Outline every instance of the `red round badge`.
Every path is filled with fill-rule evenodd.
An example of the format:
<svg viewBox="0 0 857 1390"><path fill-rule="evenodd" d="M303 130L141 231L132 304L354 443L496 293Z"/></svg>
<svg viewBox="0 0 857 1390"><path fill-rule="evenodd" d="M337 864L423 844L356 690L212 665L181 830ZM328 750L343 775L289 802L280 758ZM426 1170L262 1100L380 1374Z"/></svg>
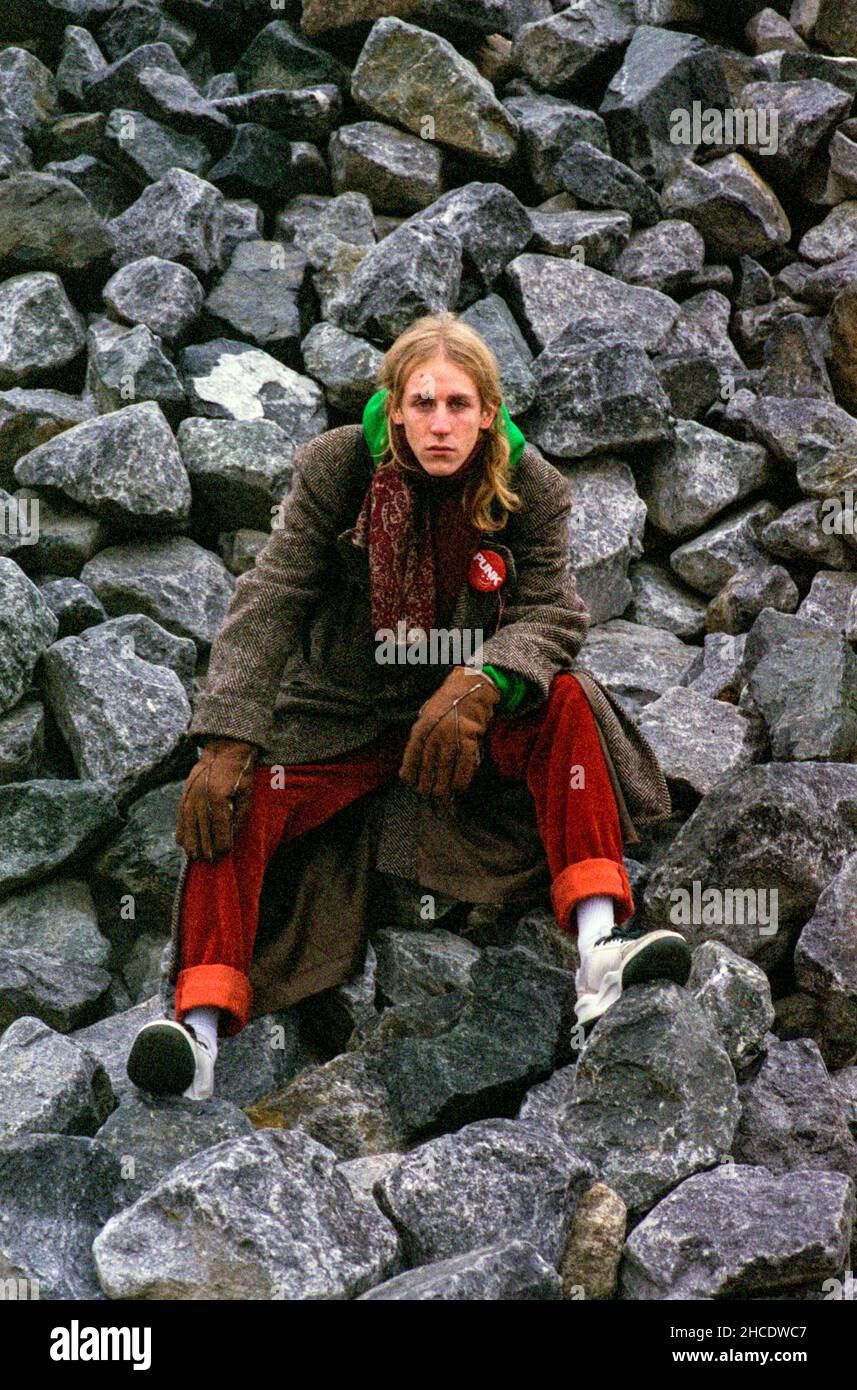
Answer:
<svg viewBox="0 0 857 1390"><path fill-rule="evenodd" d="M483 592L489 592L498 589L504 581L506 574L504 559L495 551L488 549L483 549L476 552L472 558L469 569L468 580L471 586Z"/></svg>

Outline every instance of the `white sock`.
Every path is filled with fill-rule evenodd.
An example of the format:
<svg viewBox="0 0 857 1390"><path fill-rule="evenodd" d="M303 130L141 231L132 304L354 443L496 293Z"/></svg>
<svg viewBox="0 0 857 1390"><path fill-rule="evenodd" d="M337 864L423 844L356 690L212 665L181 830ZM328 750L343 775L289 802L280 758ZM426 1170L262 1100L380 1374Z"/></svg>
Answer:
<svg viewBox="0 0 857 1390"><path fill-rule="evenodd" d="M576 905L578 934L578 948L581 955L590 951L598 938L608 936L615 926L614 909L614 901L611 895L593 895L579 901Z"/></svg>
<svg viewBox="0 0 857 1390"><path fill-rule="evenodd" d="M192 1009L185 1013L182 1022L191 1025L199 1037L204 1038L209 1046L213 1059L216 1059L218 1048L218 1024L220 1009L215 1006L200 1006Z"/></svg>

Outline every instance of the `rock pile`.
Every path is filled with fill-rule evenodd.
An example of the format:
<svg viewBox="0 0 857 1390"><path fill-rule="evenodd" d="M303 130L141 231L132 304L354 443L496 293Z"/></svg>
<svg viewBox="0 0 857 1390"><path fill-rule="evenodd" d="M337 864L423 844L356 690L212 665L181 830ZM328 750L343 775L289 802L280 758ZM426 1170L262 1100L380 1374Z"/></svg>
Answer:
<svg viewBox="0 0 857 1390"><path fill-rule="evenodd" d="M42 1298L487 1299L829 1298L853 1261L857 1151L857 764L857 12L849 0L725 0L714 7L695 0L302 0L0 0L0 951L0 1264L38 1282ZM510 413L573 487L569 556L593 622L580 658L642 724L672 786L674 817L648 831L627 862L642 922L681 926L695 949L689 984L635 986L605 1015L578 1054L571 1032L575 949L539 908L514 921L456 909L426 932L401 885L374 929L363 976L302 1008L260 1020L222 1046L217 1101L148 1103L123 1074L130 1038L157 1009L156 986L180 855L173 838L180 787L194 756L184 735L236 577L254 563L303 441L360 416L384 350L415 315L456 309L494 348Z"/></svg>

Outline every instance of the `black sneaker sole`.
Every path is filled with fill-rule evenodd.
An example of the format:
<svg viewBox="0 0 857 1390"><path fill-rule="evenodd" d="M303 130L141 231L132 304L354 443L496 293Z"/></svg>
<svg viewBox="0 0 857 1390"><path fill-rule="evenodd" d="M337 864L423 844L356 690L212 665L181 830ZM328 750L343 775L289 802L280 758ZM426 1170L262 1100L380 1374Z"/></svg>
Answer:
<svg viewBox="0 0 857 1390"><path fill-rule="evenodd" d="M663 938L652 944L629 961L622 972L622 989L635 984L659 980L669 980L681 985L685 985L690 973L693 958L687 941Z"/></svg>
<svg viewBox="0 0 857 1390"><path fill-rule="evenodd" d="M131 1082L139 1088L160 1095L180 1095L193 1083L195 1072L195 1059L190 1045L175 1028L153 1025L136 1037L129 1054L126 1069Z"/></svg>

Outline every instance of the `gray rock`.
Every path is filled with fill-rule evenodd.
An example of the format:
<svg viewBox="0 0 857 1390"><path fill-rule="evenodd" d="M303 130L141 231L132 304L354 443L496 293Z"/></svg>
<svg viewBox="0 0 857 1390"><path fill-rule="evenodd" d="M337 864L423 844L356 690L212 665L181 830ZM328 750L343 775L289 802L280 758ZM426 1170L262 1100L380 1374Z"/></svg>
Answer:
<svg viewBox="0 0 857 1390"><path fill-rule="evenodd" d="M295 189L326 191L330 185L329 172L317 148L306 141L292 141L263 125L247 123L235 128L230 146L218 162L209 170L208 177L231 197L252 197L272 206Z"/></svg>
<svg viewBox="0 0 857 1390"><path fill-rule="evenodd" d="M674 33L643 22L636 27L620 67L611 79L599 109L608 127L613 153L644 178L661 180L686 159L693 159L698 146L691 140L679 140L674 111L692 110L695 101L703 107L721 109L731 102L720 55L714 47L695 35Z"/></svg>
<svg viewBox="0 0 857 1390"><path fill-rule="evenodd" d="M232 332L284 361L299 363L299 344L312 319L307 271L310 265L305 253L298 248L260 239L241 241L235 248L229 266L217 282L205 301L206 311L221 331Z"/></svg>
<svg viewBox="0 0 857 1390"><path fill-rule="evenodd" d="M776 113L776 144L772 153L769 149L769 139L747 139L746 146L749 153L758 157L762 149L769 151L762 156L765 169L773 179L792 178L795 172L805 168L817 146L839 121L849 113L853 97L838 87L814 77L788 82L750 82L741 93L741 107L749 111L766 112L768 124ZM757 134L762 134L761 123L757 123Z"/></svg>
<svg viewBox="0 0 857 1390"><path fill-rule="evenodd" d="M577 211L546 208L529 212L534 232L529 249L534 253L572 259L578 264L586 264L592 268L608 272L614 271L616 263L631 234L631 220L626 212Z"/></svg>
<svg viewBox="0 0 857 1390"><path fill-rule="evenodd" d="M525 1301L556 1301L562 1298L561 1280L556 1270L529 1241L521 1239L504 1239L403 1273L358 1296L357 1300L464 1301L506 1300Z"/></svg>
<svg viewBox="0 0 857 1390"><path fill-rule="evenodd" d="M275 421L297 445L316 436L329 426L322 391L310 378L295 371L260 349L231 339L217 338L205 343L191 346L180 352L179 365L193 410L198 415L244 421L266 419Z"/></svg>
<svg viewBox="0 0 857 1390"><path fill-rule="evenodd" d="M140 68L136 75L139 109L156 119L168 123L181 132L190 133L203 140L215 149L221 148L229 139L233 129L232 123L226 115L200 94L184 74L153 65Z"/></svg>
<svg viewBox="0 0 857 1390"><path fill-rule="evenodd" d="M794 930L810 917L820 893L842 865L852 833L857 795L857 769L845 764L805 762L755 765L712 790L699 804L654 867L644 897L644 921L647 928L676 926L694 946L710 939L721 940L739 954L767 968L786 957Z"/></svg>
<svg viewBox="0 0 857 1390"><path fill-rule="evenodd" d="M770 458L763 447L733 440L694 421L680 420L676 423L675 440L657 447L643 475L641 491L651 523L670 536L680 537L699 531L727 507L773 482L773 470Z"/></svg>
<svg viewBox="0 0 857 1390"><path fill-rule="evenodd" d="M9 45L0 54L0 100L16 117L26 138L31 141L42 135L58 113L58 94L55 80L49 68L34 54L21 47Z"/></svg>
<svg viewBox="0 0 857 1390"><path fill-rule="evenodd" d="M763 366L758 378L757 387L759 395L812 397L833 400L833 391L825 360L825 347L814 327L817 322L796 313L790 313L778 320L763 346Z"/></svg>
<svg viewBox="0 0 857 1390"><path fill-rule="evenodd" d="M576 576L579 592L589 611L591 624L599 624L623 614L631 598L631 587L627 577L629 561L641 555L643 550L642 538L646 515L645 507L637 493L634 477L627 464L604 458L570 470L566 475L570 484L572 503L569 525L571 566Z"/></svg>
<svg viewBox="0 0 857 1390"><path fill-rule="evenodd" d="M594 345L602 341L608 346L624 345L652 350L670 333L679 313L678 304L659 292L627 285L600 271L566 260L526 253L511 260L506 271L512 304L529 336L541 351L565 332L568 347Z"/></svg>
<svg viewBox="0 0 857 1390"><path fill-rule="evenodd" d="M689 992L672 983L650 983L628 989L597 1023L578 1059L572 1094L557 1112L559 1130L571 1148L592 1163L598 1174L625 1202L631 1215L642 1215L688 1175L719 1162L729 1153L739 1113L738 1094L732 1064L705 1012Z"/></svg>
<svg viewBox="0 0 857 1390"><path fill-rule="evenodd" d="M103 160L88 154L81 154L73 158L62 161L52 161L44 164L42 172L70 181L84 194L98 214L105 219L110 219L123 211L134 198L136 190L129 180Z"/></svg>
<svg viewBox="0 0 857 1390"><path fill-rule="evenodd" d="M392 1004L415 1002L447 991L467 990L470 970L480 953L478 949L455 933L436 927L429 931L382 929L375 934L373 942L377 957L377 983L386 1001Z"/></svg>
<svg viewBox="0 0 857 1390"><path fill-rule="evenodd" d="M857 1066L852 1066L839 1071L831 1079L843 1100L846 1117L852 1136L857 1138Z"/></svg>
<svg viewBox="0 0 857 1390"><path fill-rule="evenodd" d="M556 161L565 148L576 141L585 141L606 153L611 152L606 127L601 117L585 107L551 96L531 94L504 99L504 104L518 124L522 154L533 182L541 194L546 198L563 191L553 171Z"/></svg>
<svg viewBox="0 0 857 1390"><path fill-rule="evenodd" d="M17 459L54 435L97 414L93 404L63 392L54 390L14 388L0 394L0 485L12 486L14 482L13 466ZM44 510L40 516L41 530L45 528L46 517Z"/></svg>
<svg viewBox="0 0 857 1390"><path fill-rule="evenodd" d="M757 1166L726 1164L709 1173L699 1173L687 1179L637 1226L626 1241L621 1287L623 1297L636 1300L737 1299L786 1296L797 1287L818 1288L825 1276L841 1276L847 1257L854 1205L854 1184L840 1173L801 1172L779 1175Z"/></svg>
<svg viewBox="0 0 857 1390"><path fill-rule="evenodd" d="M748 634L742 662L748 693L765 719L769 731L773 759L795 760L816 758L848 763L857 742L857 656L842 634L833 628L767 608L762 610Z"/></svg>
<svg viewBox="0 0 857 1390"><path fill-rule="evenodd" d="M100 602L87 586L74 579L66 577L40 582L39 586L41 593L59 621L58 638L78 634L87 628L106 619L106 614Z"/></svg>
<svg viewBox="0 0 857 1390"><path fill-rule="evenodd" d="M94 590L110 614L144 613L176 636L193 640L200 651L208 650L220 626L234 590L234 580L217 556L185 536L168 539L107 547L83 567L80 578Z"/></svg>
<svg viewBox="0 0 857 1390"><path fill-rule="evenodd" d="M426 117L432 117L431 138L442 144L500 166L509 164L517 149L517 124L510 113L496 97L492 85L447 39L391 16L375 20L351 74L351 94L361 109L422 136Z"/></svg>
<svg viewBox="0 0 857 1390"><path fill-rule="evenodd" d="M809 499L797 503L785 510L764 528L759 538L765 550L776 558L787 560L809 561L837 571L847 571L855 564L853 551L830 529L829 512L818 499ZM801 616L815 616L815 610L826 608L827 604L820 592L813 596L812 589L820 577L826 582L833 581L834 576L820 573L814 577L810 592L798 610ZM847 582L848 575L842 577L843 585ZM840 582L837 578L836 587L838 592ZM857 584L857 573L852 578Z"/></svg>
<svg viewBox="0 0 857 1390"><path fill-rule="evenodd" d="M171 342L182 339L200 316L204 299L204 290L195 274L185 266L154 256L149 256L126 264L108 280L102 292L105 303L118 318L132 325L143 324L159 337Z"/></svg>
<svg viewBox="0 0 857 1390"><path fill-rule="evenodd" d="M615 0L590 0L585 6L568 6L551 16L526 23L517 31L513 39L512 58L515 66L536 88L558 94L573 93L581 83L595 85L614 69L623 49L631 38L634 30L633 11Z"/></svg>
<svg viewBox="0 0 857 1390"><path fill-rule="evenodd" d="M202 1104L180 1097L162 1097L150 1100L137 1090L124 1098L100 1126L95 1137L119 1162L122 1179L119 1195L123 1206L129 1206L169 1174L179 1163L220 1143L254 1133L249 1119L233 1103L214 1097Z"/></svg>
<svg viewBox="0 0 857 1390"><path fill-rule="evenodd" d="M107 64L100 48L91 34L86 28L71 24L64 31L61 57L56 70L57 90L77 107L83 106L83 80L94 76L104 70Z"/></svg>
<svg viewBox="0 0 857 1390"><path fill-rule="evenodd" d="M16 949L29 948L58 959L105 967L110 954L110 944L99 930L98 919L90 889L86 883L72 877L61 877L37 884L23 892L13 893L0 901L0 947Z"/></svg>
<svg viewBox="0 0 857 1390"><path fill-rule="evenodd" d="M614 339L580 343L577 324L570 324L553 337L531 365L537 388L536 402L523 423L528 436L539 448L562 458L583 458L605 451L625 452L672 439L673 427L669 401L642 346L624 346ZM635 492L635 509L641 506Z"/></svg>
<svg viewBox="0 0 857 1390"><path fill-rule="evenodd" d="M12 1138L29 1133L94 1135L115 1105L115 1099L106 1073L100 1062L76 1043L32 1017L21 1017L7 1028L0 1039L0 1134L4 1145Z"/></svg>
<svg viewBox="0 0 857 1390"><path fill-rule="evenodd" d="M0 714L14 708L26 690L41 655L55 639L60 624L40 592L14 560L0 557L0 663Z"/></svg>
<svg viewBox="0 0 857 1390"><path fill-rule="evenodd" d="M774 565L764 568L754 568L732 574L723 587L712 599L707 608L706 623L709 630L718 630L736 634L750 628L763 609L770 608L784 612L793 612L798 605L799 591L787 570L781 566Z"/></svg>
<svg viewBox="0 0 857 1390"><path fill-rule="evenodd" d="M657 223L663 213L660 199L642 177L621 161L585 141L575 141L563 151L553 168L553 176L563 189L573 194L591 207L625 211L635 224L647 227Z"/></svg>
<svg viewBox="0 0 857 1390"><path fill-rule="evenodd" d="M855 947L853 887L857 870L857 856L851 854L819 895L813 914L805 924L796 945L794 959L795 977L800 987L819 999L821 1008L821 1047L826 1062L832 1067L851 1065L857 1054L857 953Z"/></svg>
<svg viewBox="0 0 857 1390"><path fill-rule="evenodd" d="M660 696L670 687L678 684L696 659L696 650L662 629L644 626L619 618L589 628L579 655L580 663L602 681L632 716L636 717L643 707Z"/></svg>
<svg viewBox="0 0 857 1390"><path fill-rule="evenodd" d="M712 255L733 258L741 254L761 256L787 244L791 234L790 223L782 206L771 188L742 155L732 153L701 166L687 162L665 183L660 200L664 215L683 219L696 227L705 239L707 249Z"/></svg>
<svg viewBox="0 0 857 1390"><path fill-rule="evenodd" d="M300 351L307 373L322 384L327 402L332 408L348 414L360 414L375 389L383 354L371 344L329 323L320 322L313 325L300 344ZM518 413L514 400L510 409L513 414Z"/></svg>
<svg viewBox="0 0 857 1390"><path fill-rule="evenodd" d="M234 69L241 92L276 89L292 91L321 84L346 85L349 70L325 49L310 42L299 28L283 20L275 20L260 30L245 50Z"/></svg>
<svg viewBox="0 0 857 1390"><path fill-rule="evenodd" d="M593 1167L564 1144L552 1129L532 1120L498 1119L481 1120L436 1137L405 1154L394 1168L377 1182L373 1191L381 1209L393 1221L401 1236L404 1259L410 1267L464 1254L484 1245L511 1238L527 1241L555 1268L572 1225L577 1202L593 1180Z"/></svg>
<svg viewBox="0 0 857 1390"><path fill-rule="evenodd" d="M459 237L440 220L428 221L414 218L408 221L362 255L346 289L335 303L334 321L347 331L389 344L420 314L436 313L454 306L458 297L462 271L462 246Z"/></svg>
<svg viewBox="0 0 857 1390"><path fill-rule="evenodd" d="M692 281L692 277L702 270L705 258L705 244L699 232L689 223L676 219L663 219L650 228L645 228L633 234L628 244L619 256L614 269L616 276L627 283L672 294L686 289Z"/></svg>
<svg viewBox="0 0 857 1390"><path fill-rule="evenodd" d="M505 301L499 295L491 293L471 305L458 316L479 332L491 348L498 362L503 398L513 418L523 414L535 398L537 387L531 368L533 354Z"/></svg>
<svg viewBox="0 0 857 1390"><path fill-rule="evenodd" d="M680 584L661 566L645 560L631 561L628 572L633 597L628 610L629 620L644 626L660 627L682 639L693 639L701 634L705 623L706 605L693 591Z"/></svg>
<svg viewBox="0 0 857 1390"><path fill-rule="evenodd" d="M0 1148L0 1263L17 1277L32 1281L41 1300L89 1300L102 1298L91 1253L92 1241L116 1208L116 1193L121 1183L117 1160L97 1141L87 1137L34 1134L10 1140Z"/></svg>
<svg viewBox="0 0 857 1390"><path fill-rule="evenodd" d="M4 388L30 384L73 361L84 346L85 338L82 319L70 301L58 276L49 271L13 276L0 285L0 381Z"/></svg>
<svg viewBox="0 0 857 1390"><path fill-rule="evenodd" d="M147 788L164 770L173 766L191 716L191 706L176 674L164 666L151 664L137 655L133 640L101 625L89 629L80 637L66 637L54 643L44 655L46 697L73 756L79 777L106 784L118 801Z"/></svg>
<svg viewBox="0 0 857 1390"><path fill-rule="evenodd" d="M758 541L759 532L779 513L773 503L760 501L747 504L730 513L708 530L673 550L669 557L671 567L688 585L713 597L737 571L769 568L769 561Z"/></svg>
<svg viewBox="0 0 857 1390"><path fill-rule="evenodd" d="M857 571L851 570L830 572L819 570L815 574L809 591L797 611L797 616L802 619L833 627L839 631L845 631L851 606L857 586Z"/></svg>
<svg viewBox="0 0 857 1390"><path fill-rule="evenodd" d="M116 108L129 107L140 110L141 92L138 76L141 70L154 68L186 78L186 73L174 51L168 43L157 41L139 45L93 75L82 79L83 107L87 110L97 109L107 113Z"/></svg>
<svg viewBox="0 0 857 1390"><path fill-rule="evenodd" d="M340 89L334 84L327 82L290 90L275 88L238 92L233 73L220 74L224 84L229 81L235 84L234 90L215 93L209 90L214 106L237 125L250 124L265 126L291 139L312 141L319 144L326 142L341 121L343 104Z"/></svg>
<svg viewBox="0 0 857 1390"><path fill-rule="evenodd" d="M145 189L131 207L107 225L115 240L114 264L118 267L150 255L178 262L203 275L215 268L220 262L223 231L223 193L210 183L183 169L173 167L159 180Z"/></svg>
<svg viewBox="0 0 857 1390"><path fill-rule="evenodd" d="M153 6L149 0L121 0L117 8L112 8L106 19L99 25L99 38L109 58L114 61L145 44L165 43L169 45L181 60L186 58L197 41L195 32L172 17L161 13L159 6Z"/></svg>
<svg viewBox="0 0 857 1390"><path fill-rule="evenodd" d="M333 188L337 194L350 190L367 193L376 211L405 216L428 206L443 193L443 165L441 152L426 141L380 122L363 121L340 126L332 135L328 150Z"/></svg>
<svg viewBox="0 0 857 1390"><path fill-rule="evenodd" d="M92 1021L104 1012L111 980L107 972L98 967L78 961L62 960L27 947L0 949L0 1033L21 1017L32 1015L59 1032L67 1033Z"/></svg>
<svg viewBox="0 0 857 1390"><path fill-rule="evenodd" d="M145 188L147 184L162 179L175 167L200 177L206 174L212 162L212 155L207 145L192 134L178 132L138 110L116 107L110 113L105 124L103 137L105 149L121 171L136 186ZM121 211L127 211L127 203L133 201L133 194Z"/></svg>
<svg viewBox="0 0 857 1390"><path fill-rule="evenodd" d="M100 890L109 902L109 920L118 920L123 902L133 901L135 931L141 932L148 928L164 933L168 929L174 893L182 863L182 850L175 842L175 830L179 803L184 783L176 781L146 792L129 806L125 825L95 860L94 867L104 885ZM131 621L119 618L116 622Z"/></svg>
<svg viewBox="0 0 857 1390"><path fill-rule="evenodd" d="M773 1173L807 1169L834 1171L857 1179L857 1146L849 1131L840 1095L831 1081L816 1043L806 1037L770 1045L758 1070L740 1086L742 1110L732 1149L737 1162L761 1165Z"/></svg>
<svg viewBox="0 0 857 1390"><path fill-rule="evenodd" d="M732 775L759 760L766 749L763 731L733 705L680 686L673 686L640 712L638 723L651 744L672 789L685 796L706 796L721 778Z"/></svg>
<svg viewBox="0 0 857 1390"><path fill-rule="evenodd" d="M694 951L692 967L687 986L711 1021L735 1068L744 1068L766 1049L765 1039L774 1022L775 1014L771 998L771 989L766 975L756 964L742 958L719 941L707 941Z"/></svg>
<svg viewBox="0 0 857 1390"><path fill-rule="evenodd" d="M69 180L44 173L25 171L0 182L0 266L7 270L48 270L62 273L83 271L112 254L114 243L110 227L96 211L86 196Z"/></svg>
<svg viewBox="0 0 857 1390"><path fill-rule="evenodd" d="M824 219L805 233L798 245L798 254L806 260L821 265L836 261L857 250L857 200L848 200L834 207Z"/></svg>
<svg viewBox="0 0 857 1390"><path fill-rule="evenodd" d="M25 699L6 715L0 718L0 782L20 782L41 776L44 769L45 739L45 727L44 706L38 701Z"/></svg>
<svg viewBox="0 0 857 1390"><path fill-rule="evenodd" d="M167 419L176 422L186 409L186 398L182 384L174 366L161 349L159 341L147 326L139 324L115 341L103 347L91 339L86 381L87 387L102 414L119 411L129 401L154 401L159 405Z"/></svg>
<svg viewBox="0 0 857 1390"><path fill-rule="evenodd" d="M190 485L172 432L157 402L145 401L112 410L109 414L77 425L25 454L14 467L15 476L20 483L51 486L105 519L129 521L138 527L186 522L190 507Z"/></svg>
<svg viewBox="0 0 857 1390"><path fill-rule="evenodd" d="M760 396L749 401L745 417L752 437L765 445L778 458L794 466L798 485L805 495L825 499L847 487L857 485L857 423L850 414L831 402L819 399Z"/></svg>
<svg viewBox="0 0 857 1390"><path fill-rule="evenodd" d="M267 1130L220 1143L185 1160L133 1205L109 1220L92 1245L101 1288L111 1297L336 1299L349 1299L396 1271L398 1244L395 1230L376 1208L355 1199L331 1152L305 1134ZM179 1245L172 1236L180 1212L185 1231L195 1238ZM272 1212L281 1212L283 1220L271 1221Z"/></svg>
<svg viewBox="0 0 857 1390"><path fill-rule="evenodd" d="M386 1090L363 1053L359 1050L341 1053L324 1064L306 1067L283 1088L258 1100L247 1109L256 1128L300 1129L344 1160L402 1149L402 1141L392 1114Z"/></svg>
<svg viewBox="0 0 857 1390"><path fill-rule="evenodd" d="M528 211L509 189L498 183L473 181L442 195L427 208L408 220L408 227L426 223L435 229L440 225L457 236L462 248L466 273L473 276L481 293L491 289L508 263L526 247L532 236L532 223Z"/></svg>

